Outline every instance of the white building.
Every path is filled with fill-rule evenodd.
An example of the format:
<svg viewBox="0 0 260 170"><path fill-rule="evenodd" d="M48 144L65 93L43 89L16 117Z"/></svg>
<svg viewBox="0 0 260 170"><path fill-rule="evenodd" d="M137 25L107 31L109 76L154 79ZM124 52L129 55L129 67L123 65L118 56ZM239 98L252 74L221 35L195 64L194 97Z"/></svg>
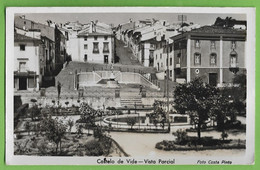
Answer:
<svg viewBox="0 0 260 170"><path fill-rule="evenodd" d="M44 65L43 61L44 61L43 55L41 49L41 41L40 36L41 32L39 31L35 31L31 32L24 32L23 34L15 32L14 37L14 89L17 90L27 90L31 91L35 90L39 90L39 86L41 82L42 78L42 74L40 72L41 69Z"/></svg>
<svg viewBox="0 0 260 170"><path fill-rule="evenodd" d="M114 35L110 26L106 24L102 23L96 21L86 25L84 27L81 31L78 31L76 36L75 34L70 37L70 49L72 60L73 61L87 62L107 64L115 62L114 61Z"/></svg>

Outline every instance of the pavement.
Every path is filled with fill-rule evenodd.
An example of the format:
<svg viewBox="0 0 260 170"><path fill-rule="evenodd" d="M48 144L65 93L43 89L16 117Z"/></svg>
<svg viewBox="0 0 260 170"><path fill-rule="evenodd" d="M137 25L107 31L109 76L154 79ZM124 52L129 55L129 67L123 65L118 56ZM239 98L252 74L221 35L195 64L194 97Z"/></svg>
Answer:
<svg viewBox="0 0 260 170"><path fill-rule="evenodd" d="M116 46L116 54L119 58L119 63L123 64L124 65L141 65L138 61L136 57L133 54L130 48L125 45L123 41L115 39L117 40L115 40Z"/></svg>
<svg viewBox="0 0 260 170"><path fill-rule="evenodd" d="M217 150L195 151L169 151L159 150L155 148L156 143L160 142L164 140L174 140L176 137L172 135L172 132L177 131L177 129L184 129L192 126L188 125L186 126L175 126L171 128L171 132L167 134L150 134L148 133L144 135L143 133L116 132L110 132L111 137L123 148L126 153L132 156L136 157L140 156L141 157L161 157L184 156L219 156L228 155L232 156L233 155L237 156L240 155L245 154L245 150L241 149L231 150L225 149ZM246 133L237 133L233 134L229 133L228 139L242 139L242 140L246 139ZM202 132L201 135L202 137L207 136L212 136L215 138L221 138L221 132L213 131L208 132ZM197 132L188 132L188 136L197 136ZM245 124L245 118L241 117L238 117L238 120L242 120L242 124Z"/></svg>

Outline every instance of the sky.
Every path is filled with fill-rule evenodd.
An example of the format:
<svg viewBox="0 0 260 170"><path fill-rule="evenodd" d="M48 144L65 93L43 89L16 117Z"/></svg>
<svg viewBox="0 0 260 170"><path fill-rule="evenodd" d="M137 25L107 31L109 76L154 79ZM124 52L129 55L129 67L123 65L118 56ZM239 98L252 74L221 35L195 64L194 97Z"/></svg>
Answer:
<svg viewBox="0 0 260 170"><path fill-rule="evenodd" d="M52 20L53 22L60 23L64 23L68 21L78 21L83 24L89 23L90 21L95 20L106 23L107 24L114 24L114 26L117 26L118 24L128 22L130 18L132 18L134 22L135 21L142 19L151 19L151 18L167 20L170 23L174 23L178 22L178 15L180 15L181 14L171 13L117 13L107 13L105 14L99 13L48 13L28 13L24 14L15 14L18 15L25 15L26 18L33 21L42 23L46 23L46 20ZM226 18L227 16L239 20L246 20L246 15L244 14L194 14L190 14L186 13L188 14L183 14L187 16L187 22L193 22L194 24L205 25L213 25L217 17Z"/></svg>

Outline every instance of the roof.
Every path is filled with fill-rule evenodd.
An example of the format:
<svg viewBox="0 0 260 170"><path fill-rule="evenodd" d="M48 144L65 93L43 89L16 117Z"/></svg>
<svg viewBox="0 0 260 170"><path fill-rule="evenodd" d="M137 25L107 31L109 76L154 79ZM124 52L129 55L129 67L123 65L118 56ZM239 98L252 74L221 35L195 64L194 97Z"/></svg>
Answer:
<svg viewBox="0 0 260 170"><path fill-rule="evenodd" d="M121 31L129 30L130 29L134 29L135 27L135 22L127 22L129 23L125 23L121 25Z"/></svg>
<svg viewBox="0 0 260 170"><path fill-rule="evenodd" d="M40 29L41 31L41 36L44 36L53 41L55 41L55 28L49 26L44 24L38 23L35 22L27 19L25 19L19 16L16 16L14 21L15 25L15 27L22 29Z"/></svg>
<svg viewBox="0 0 260 170"><path fill-rule="evenodd" d="M180 39L187 38L187 36L191 36L191 38L200 39L218 39L221 37L224 39L228 40L232 40L234 39L242 41L244 41L246 37L246 30L241 29L237 29L228 27L216 26L210 26L206 25L208 26L203 26L199 28L191 29L192 30L187 29L183 34L179 34L173 37L171 37L171 39L176 40Z"/></svg>
<svg viewBox="0 0 260 170"><path fill-rule="evenodd" d="M226 28L218 26L204 26L196 29L194 29L189 32L194 33L202 33L206 34L204 33L213 34L246 34L246 30L238 29L230 28Z"/></svg>
<svg viewBox="0 0 260 170"><path fill-rule="evenodd" d="M96 23L94 29L96 30L94 31L89 30L92 29L92 24L87 25L87 26L80 31L78 32L78 36L93 35L113 35L113 32L110 26L103 23Z"/></svg>
<svg viewBox="0 0 260 170"><path fill-rule="evenodd" d="M21 34L15 33L14 34L14 41L18 42L23 41L40 41L40 39L38 39L26 36Z"/></svg>

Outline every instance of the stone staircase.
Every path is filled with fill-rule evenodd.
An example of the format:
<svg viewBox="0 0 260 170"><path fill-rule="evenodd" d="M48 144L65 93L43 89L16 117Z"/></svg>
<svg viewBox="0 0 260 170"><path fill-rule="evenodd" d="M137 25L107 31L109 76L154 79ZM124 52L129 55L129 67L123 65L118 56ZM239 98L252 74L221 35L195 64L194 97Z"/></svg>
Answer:
<svg viewBox="0 0 260 170"><path fill-rule="evenodd" d="M122 98L120 99L121 107L134 108L135 108L135 104L137 108L138 107L139 107L143 105L141 98L142 97L138 97L132 98L134 97L130 97L126 98Z"/></svg>

